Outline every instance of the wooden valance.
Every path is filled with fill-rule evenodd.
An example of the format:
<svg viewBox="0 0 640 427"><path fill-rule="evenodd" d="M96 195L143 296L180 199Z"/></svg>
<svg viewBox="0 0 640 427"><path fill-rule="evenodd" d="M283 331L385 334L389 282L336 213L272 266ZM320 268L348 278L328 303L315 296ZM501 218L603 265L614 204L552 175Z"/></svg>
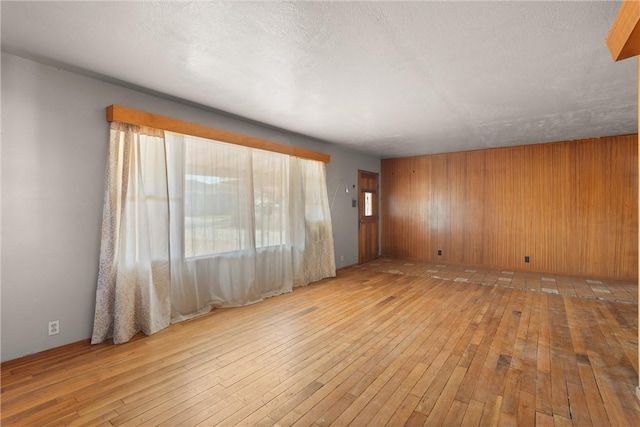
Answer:
<svg viewBox="0 0 640 427"><path fill-rule="evenodd" d="M154 114L124 107L116 105L107 106L107 121L112 122L116 121L136 125L143 126L224 142L293 156L308 159L330 163L330 155L293 146L285 145L240 134L230 132Z"/></svg>

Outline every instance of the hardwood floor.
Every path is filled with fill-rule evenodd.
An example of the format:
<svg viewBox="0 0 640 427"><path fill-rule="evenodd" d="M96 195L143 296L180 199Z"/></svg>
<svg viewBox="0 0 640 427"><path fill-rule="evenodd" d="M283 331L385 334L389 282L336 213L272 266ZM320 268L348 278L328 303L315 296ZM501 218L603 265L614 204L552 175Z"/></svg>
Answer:
<svg viewBox="0 0 640 427"><path fill-rule="evenodd" d="M339 276L248 307L215 310L207 316L172 326L154 336L137 338L125 345L73 345L2 364L1 420L3 425L161 425L165 426L222 425L473 425L640 426L640 404L634 392L638 382L638 301L606 300L507 286L497 280L491 285L403 272L385 273L372 264L340 270ZM418 271L426 265L396 260L384 261Z"/></svg>
<svg viewBox="0 0 640 427"><path fill-rule="evenodd" d="M397 274L401 274L485 285L534 291L591 299L634 303L638 303L638 290L636 282L618 281L596 278L559 275L522 271L512 271L425 261L416 261L381 257L374 261L354 267L365 270Z"/></svg>

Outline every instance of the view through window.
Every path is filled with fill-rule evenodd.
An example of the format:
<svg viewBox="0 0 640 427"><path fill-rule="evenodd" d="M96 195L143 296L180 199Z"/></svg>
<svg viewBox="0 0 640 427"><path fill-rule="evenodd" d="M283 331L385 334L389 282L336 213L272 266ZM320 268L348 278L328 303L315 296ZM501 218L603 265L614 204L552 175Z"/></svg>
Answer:
<svg viewBox="0 0 640 427"><path fill-rule="evenodd" d="M184 148L185 167L184 202L184 230L185 258L200 257L236 251L243 251L253 247L258 248L282 245L286 242L286 224L288 184L288 156L259 150L250 150L244 147L193 138L187 138Z"/></svg>

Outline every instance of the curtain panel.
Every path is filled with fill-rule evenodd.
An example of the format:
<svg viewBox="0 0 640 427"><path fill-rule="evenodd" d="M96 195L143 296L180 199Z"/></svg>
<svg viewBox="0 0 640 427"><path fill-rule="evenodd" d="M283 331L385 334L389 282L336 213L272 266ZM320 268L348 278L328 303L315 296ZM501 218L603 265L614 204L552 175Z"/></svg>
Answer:
<svg viewBox="0 0 640 427"><path fill-rule="evenodd" d="M139 331L149 335L169 326L171 308L168 233L169 213L166 201L167 187L163 131L118 123L111 123L110 142L103 213L101 247L92 343L99 343L112 336L115 343L126 342Z"/></svg>
<svg viewBox="0 0 640 427"><path fill-rule="evenodd" d="M239 306L257 302L269 296L290 292L292 288L335 275L333 240L327 195L324 163L215 141L114 122L111 127L104 207L100 263L92 344L112 337L115 343L127 342L138 331L151 335L170 324L208 312L213 307Z"/></svg>

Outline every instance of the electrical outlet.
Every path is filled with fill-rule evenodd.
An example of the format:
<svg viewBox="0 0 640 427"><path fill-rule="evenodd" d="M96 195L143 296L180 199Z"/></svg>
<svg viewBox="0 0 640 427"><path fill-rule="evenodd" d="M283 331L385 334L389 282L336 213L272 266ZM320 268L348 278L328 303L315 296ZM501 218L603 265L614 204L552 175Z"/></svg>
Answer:
<svg viewBox="0 0 640 427"><path fill-rule="evenodd" d="M59 334L60 332L59 320L53 320L55 321L50 321L48 324L48 335L50 336Z"/></svg>
<svg viewBox="0 0 640 427"><path fill-rule="evenodd" d="M527 263L531 262L530 261L530 257L529 256L525 256L524 258L524 262Z"/></svg>
<svg viewBox="0 0 640 427"><path fill-rule="evenodd" d="M441 256L442 254L442 250L438 250L437 253L438 256Z"/></svg>
<svg viewBox="0 0 640 427"><path fill-rule="evenodd" d="M340 255L340 261L343 262L344 260L344 255Z"/></svg>

